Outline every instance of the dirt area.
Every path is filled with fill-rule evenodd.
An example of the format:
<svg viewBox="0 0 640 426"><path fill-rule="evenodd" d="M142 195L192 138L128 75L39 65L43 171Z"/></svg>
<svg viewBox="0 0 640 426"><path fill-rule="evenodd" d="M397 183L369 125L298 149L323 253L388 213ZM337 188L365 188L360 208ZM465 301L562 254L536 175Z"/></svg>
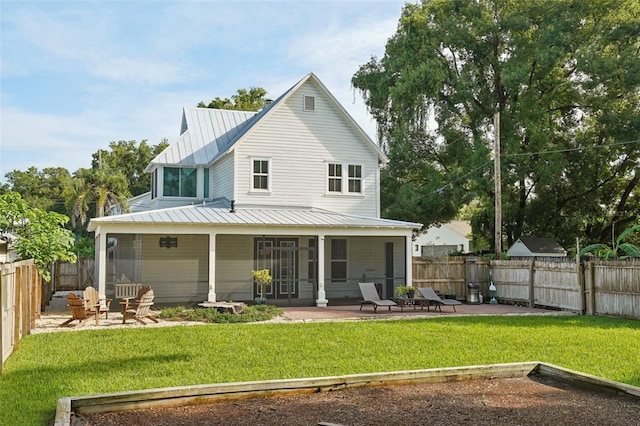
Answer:
<svg viewBox="0 0 640 426"><path fill-rule="evenodd" d="M205 405L85 415L76 416L74 425L99 426L134 424L139 426L188 425L375 425L421 425L426 424L449 425L618 425L640 426L640 398L599 393L573 388L547 378L533 377L529 378L476 380L455 382L355 388L292 396L260 398L221 402Z"/></svg>

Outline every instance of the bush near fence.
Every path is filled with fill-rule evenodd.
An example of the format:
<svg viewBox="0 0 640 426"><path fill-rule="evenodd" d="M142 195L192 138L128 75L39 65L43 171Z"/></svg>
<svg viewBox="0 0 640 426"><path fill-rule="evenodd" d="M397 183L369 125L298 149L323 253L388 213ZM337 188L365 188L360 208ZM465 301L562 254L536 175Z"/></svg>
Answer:
<svg viewBox="0 0 640 426"><path fill-rule="evenodd" d="M466 300L469 282L478 283L485 300L489 300L488 282L489 270L493 282L497 288L496 296L501 303L521 304L534 307L568 310L584 314L614 316L635 319L640 319L640 260L616 261L582 261L578 263L570 258L538 258L503 260L491 260L486 258L466 257L429 258L413 257L413 285L419 287L431 287L443 294L453 291L459 300Z"/></svg>

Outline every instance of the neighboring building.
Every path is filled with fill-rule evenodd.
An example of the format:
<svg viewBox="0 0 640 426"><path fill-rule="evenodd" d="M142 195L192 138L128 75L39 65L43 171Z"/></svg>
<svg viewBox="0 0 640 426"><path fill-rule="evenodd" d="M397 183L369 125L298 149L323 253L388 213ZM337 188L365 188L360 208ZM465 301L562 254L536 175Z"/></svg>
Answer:
<svg viewBox="0 0 640 426"><path fill-rule="evenodd" d="M431 226L417 237L413 243L412 254L419 257L430 257L445 256L452 252L468 253L472 251L471 242L472 229L469 221L465 220L455 220L445 223Z"/></svg>
<svg viewBox="0 0 640 426"><path fill-rule="evenodd" d="M151 174L151 192L134 200L134 213L91 219L88 230L95 231L98 286L102 298L113 293L116 282L138 282L152 285L158 303L193 303L229 300L248 301L259 296L251 270L268 268L273 276L273 284L267 289L269 303L325 306L334 303L360 298L357 282L363 279L383 284L383 296L391 297L395 285L412 282L411 269L412 230L421 228L420 224L380 218L380 167L387 163L387 157L356 123L312 72L258 113L200 108L184 108L180 137L148 165L146 172Z"/></svg>
<svg viewBox="0 0 640 426"><path fill-rule="evenodd" d="M17 253L13 249L12 245L17 237L13 234L0 232L0 263L9 263L15 261L17 258Z"/></svg>
<svg viewBox="0 0 640 426"><path fill-rule="evenodd" d="M507 253L509 257L567 257L567 251L552 238L521 237L508 249Z"/></svg>

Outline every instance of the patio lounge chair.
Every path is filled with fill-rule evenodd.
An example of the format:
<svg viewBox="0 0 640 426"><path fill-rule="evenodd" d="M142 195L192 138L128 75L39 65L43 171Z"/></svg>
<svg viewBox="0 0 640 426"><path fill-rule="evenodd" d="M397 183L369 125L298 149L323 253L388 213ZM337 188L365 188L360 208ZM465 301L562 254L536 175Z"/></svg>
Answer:
<svg viewBox="0 0 640 426"><path fill-rule="evenodd" d="M103 313L105 313L105 319L108 319L108 315L112 299L107 299L103 302L100 301L99 296L99 292L93 287L90 286L85 288L83 295L85 304L85 308L90 311L95 312L98 316Z"/></svg>
<svg viewBox="0 0 640 426"><path fill-rule="evenodd" d="M58 326L62 327L66 326L75 320L79 320L79 324L85 325L82 322L88 319L92 316L95 316L95 311L90 311L86 309L84 301L80 298L74 293L69 293L67 300L68 300L68 306L71 312L72 317ZM96 318L96 324L97 322L97 316Z"/></svg>
<svg viewBox="0 0 640 426"><path fill-rule="evenodd" d="M430 305L434 305L441 313L441 305L449 306L453 307L454 313L456 310L455 306L463 304L459 301L454 299L443 299L431 288L418 288L417 290L423 298L428 300L430 304L427 304L428 310Z"/></svg>
<svg viewBox="0 0 640 426"><path fill-rule="evenodd" d="M123 325L127 319L133 319L141 324L146 325L144 318L148 319L156 323L159 321L152 317L150 313L150 307L153 305L154 293L152 289L148 287L147 291L138 299L129 304L130 300L126 298L123 307Z"/></svg>
<svg viewBox="0 0 640 426"><path fill-rule="evenodd" d="M361 302L360 310L362 310L363 305L368 304L372 304L375 312L377 312L377 307L382 306L387 306L390 312L392 306L397 306L397 304L391 300L381 299L377 291L374 283L359 283L360 290L364 301Z"/></svg>

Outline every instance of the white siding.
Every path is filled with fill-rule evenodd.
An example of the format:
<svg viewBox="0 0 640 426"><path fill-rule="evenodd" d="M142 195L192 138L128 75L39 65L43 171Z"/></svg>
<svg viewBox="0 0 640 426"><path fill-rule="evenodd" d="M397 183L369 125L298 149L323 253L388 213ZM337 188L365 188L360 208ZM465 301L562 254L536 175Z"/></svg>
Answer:
<svg viewBox="0 0 640 426"><path fill-rule="evenodd" d="M280 205L291 205L312 206L349 214L377 217L378 196L377 191L378 160L376 152L349 124L343 116L323 94L313 82L308 81L285 102L259 123L249 136L236 147L235 168L236 200L241 203ZM363 166L363 195L326 195L327 165L330 161L344 165L357 164ZM251 194L251 157L271 158L271 186L269 194ZM316 111L303 111L303 95L316 96ZM345 177L343 187L347 184Z"/></svg>
<svg viewBox="0 0 640 426"><path fill-rule="evenodd" d="M224 197L230 200L234 199L234 189L233 185L234 179L234 160L235 152L225 156L216 163L211 170L212 182L210 193L211 198L219 198Z"/></svg>
<svg viewBox="0 0 640 426"><path fill-rule="evenodd" d="M168 235L178 238L178 247L169 249L160 247L159 242L160 235L142 235L142 256L140 280L141 282L152 286L155 296L154 303L198 303L207 300L208 288L208 235Z"/></svg>

